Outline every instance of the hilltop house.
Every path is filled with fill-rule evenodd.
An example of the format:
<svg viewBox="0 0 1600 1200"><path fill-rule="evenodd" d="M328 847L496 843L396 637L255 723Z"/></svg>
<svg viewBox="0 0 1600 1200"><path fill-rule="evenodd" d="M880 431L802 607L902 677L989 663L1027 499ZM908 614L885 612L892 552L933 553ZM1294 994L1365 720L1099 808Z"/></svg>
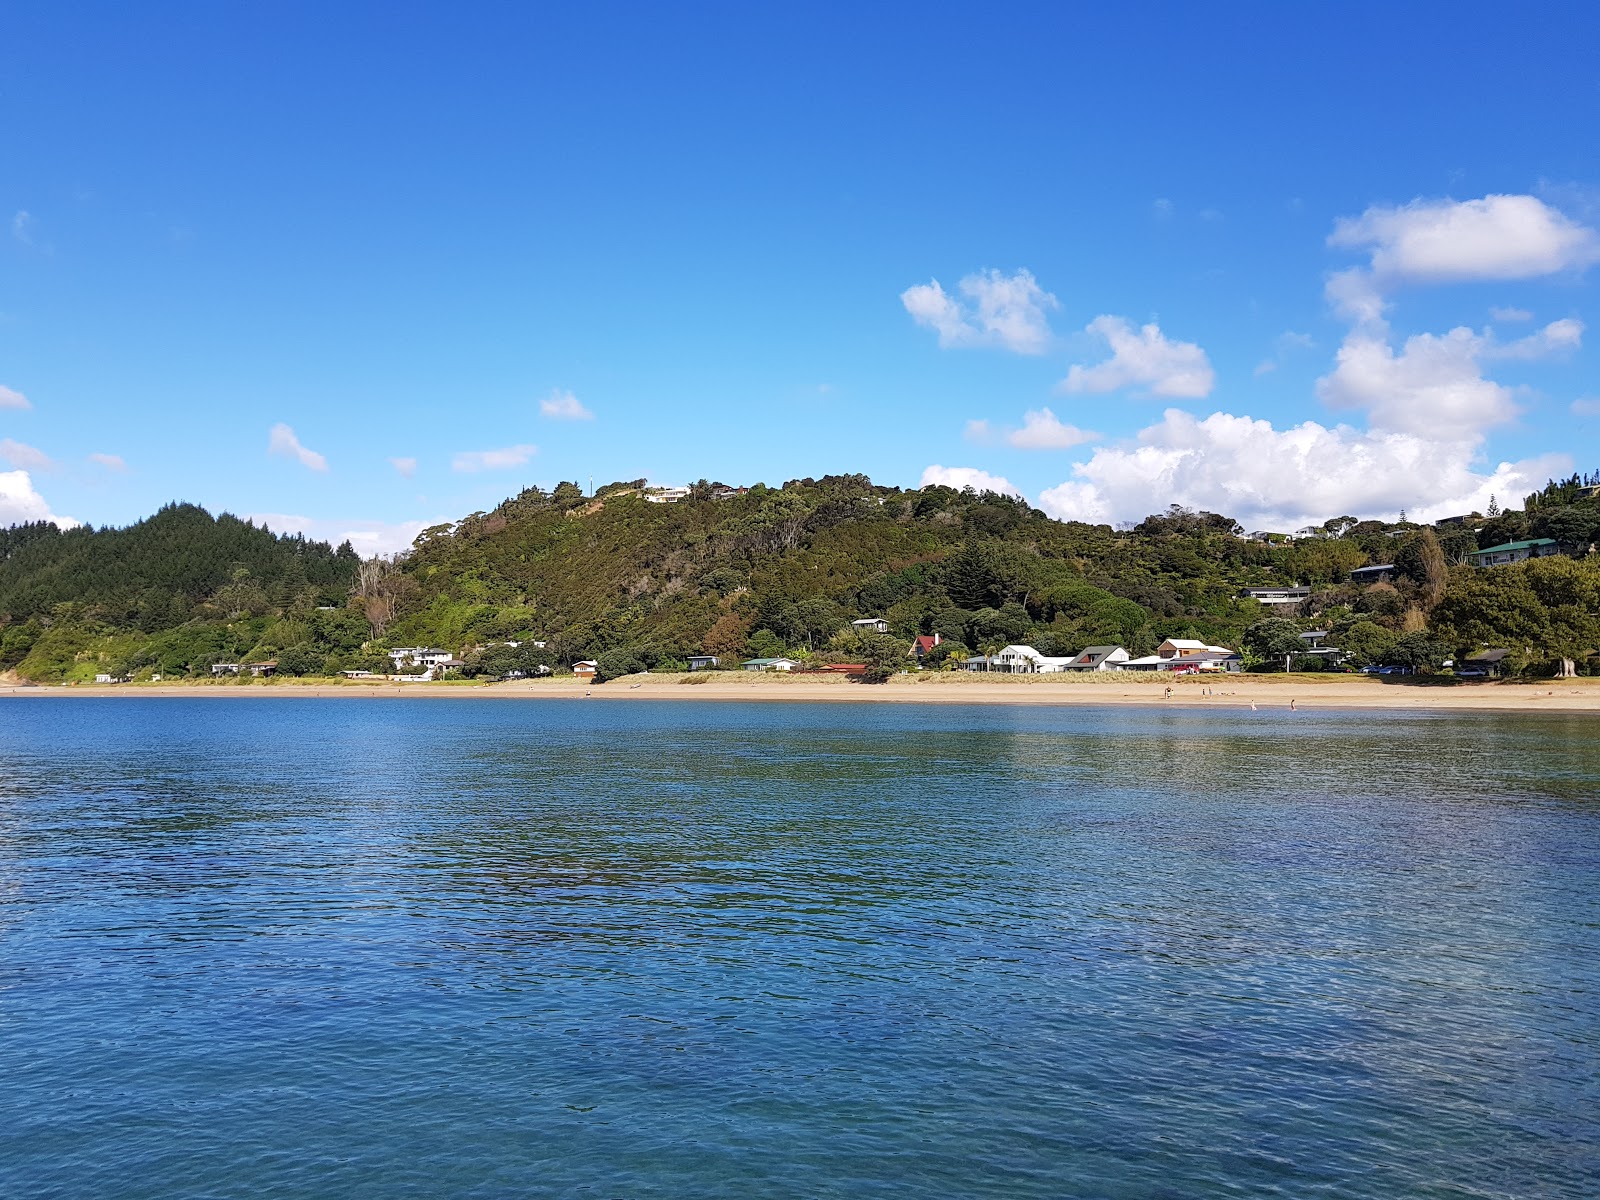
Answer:
<svg viewBox="0 0 1600 1200"><path fill-rule="evenodd" d="M1130 659L1129 651L1120 646L1090 646L1070 661L1067 669L1077 671L1105 671L1121 669Z"/></svg>
<svg viewBox="0 0 1600 1200"><path fill-rule="evenodd" d="M688 498L691 493L689 487L682 486L656 487L647 488L645 492L645 500L654 503L675 503Z"/></svg>
<svg viewBox="0 0 1600 1200"><path fill-rule="evenodd" d="M1475 567L1487 567L1517 563L1532 558L1550 556L1559 553L1559 545L1552 539L1544 538L1510 542L1472 552L1466 555Z"/></svg>

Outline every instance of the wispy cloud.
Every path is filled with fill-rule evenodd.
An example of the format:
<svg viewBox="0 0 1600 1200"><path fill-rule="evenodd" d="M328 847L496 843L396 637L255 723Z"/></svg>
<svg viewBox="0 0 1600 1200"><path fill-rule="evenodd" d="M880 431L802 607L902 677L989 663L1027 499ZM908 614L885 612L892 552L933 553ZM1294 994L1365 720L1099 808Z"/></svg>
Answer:
<svg viewBox="0 0 1600 1200"><path fill-rule="evenodd" d="M11 231L14 238L25 245L37 248L35 231L36 227L36 221L27 210L18 210L11 220Z"/></svg>
<svg viewBox="0 0 1600 1200"><path fill-rule="evenodd" d="M1510 323L1515 322L1524 322L1532 320L1534 315L1531 311L1515 307L1507 307L1493 306L1489 311L1492 320Z"/></svg>
<svg viewBox="0 0 1600 1200"><path fill-rule="evenodd" d="M1258 377L1275 371L1293 352L1314 349L1315 342L1311 335L1292 331L1287 331L1276 338L1273 355L1259 363L1253 373Z"/></svg>
<svg viewBox="0 0 1600 1200"><path fill-rule="evenodd" d="M89 461L95 463L108 470L115 472L122 472L127 469L126 462L121 456L103 453L92 453L87 456Z"/></svg>
<svg viewBox="0 0 1600 1200"><path fill-rule="evenodd" d="M545 418L554 420L587 421L594 419L594 414L579 401L573 392L556 389L540 402L540 414Z"/></svg>
<svg viewBox="0 0 1600 1200"><path fill-rule="evenodd" d="M537 452L537 446L532 444L521 444L507 447L478 451L461 452L454 455L452 461L452 470L463 473L476 473L482 471L504 470L525 465Z"/></svg>
<svg viewBox="0 0 1600 1200"><path fill-rule="evenodd" d="M1091 366L1073 365L1059 389L1066 393L1105 393L1131 387L1144 389L1156 396L1178 398L1202 398L1210 394L1216 377L1204 350L1198 344L1168 340L1155 322L1135 330L1125 318L1102 314L1088 325L1085 332L1106 340L1113 358Z"/></svg>
<svg viewBox="0 0 1600 1200"><path fill-rule="evenodd" d="M1600 416L1600 396L1586 396L1574 400L1570 406L1570 411L1576 416Z"/></svg>
<svg viewBox="0 0 1600 1200"><path fill-rule="evenodd" d="M294 430L287 423L277 423L269 432L268 454L293 458L309 469L323 473L328 469L326 459L323 455L304 446L299 440Z"/></svg>
<svg viewBox="0 0 1600 1200"><path fill-rule="evenodd" d="M25 470L46 470L53 469L56 463L43 452L33 447L8 438L0 439L0 458L14 467Z"/></svg>
<svg viewBox="0 0 1600 1200"><path fill-rule="evenodd" d="M414 477L419 461L414 457L392 457L387 460L397 473L407 479Z"/></svg>
<svg viewBox="0 0 1600 1200"><path fill-rule="evenodd" d="M0 386L0 409L11 409L26 410L31 408L31 404L25 395L8 387Z"/></svg>
<svg viewBox="0 0 1600 1200"><path fill-rule="evenodd" d="M908 288L900 297L904 307L917 323L937 331L941 348L996 346L1020 353L1039 354L1048 349L1052 339L1046 311L1060 307L1056 297L1040 288L1030 271L1020 270L1008 277L993 269L964 277L958 289L965 303L945 292L938 280Z"/></svg>

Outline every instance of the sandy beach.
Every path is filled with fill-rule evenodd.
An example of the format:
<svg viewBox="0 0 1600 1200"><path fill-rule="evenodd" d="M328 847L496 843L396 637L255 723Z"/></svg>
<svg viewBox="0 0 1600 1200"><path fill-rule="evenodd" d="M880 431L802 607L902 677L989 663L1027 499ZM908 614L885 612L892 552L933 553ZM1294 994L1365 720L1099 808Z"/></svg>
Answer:
<svg viewBox="0 0 1600 1200"><path fill-rule="evenodd" d="M105 685L28 685L12 679L0 681L0 699L172 697L227 699L253 697L318 698L547 699L651 701L822 702L1065 705L1191 705L1269 709L1377 709L1600 712L1600 679L1480 682L1340 675L1234 675L1208 678L1126 674L1003 676L939 673L898 676L881 685L869 685L834 676L717 672L693 675L647 674L596 685L566 678L486 684L271 680Z"/></svg>

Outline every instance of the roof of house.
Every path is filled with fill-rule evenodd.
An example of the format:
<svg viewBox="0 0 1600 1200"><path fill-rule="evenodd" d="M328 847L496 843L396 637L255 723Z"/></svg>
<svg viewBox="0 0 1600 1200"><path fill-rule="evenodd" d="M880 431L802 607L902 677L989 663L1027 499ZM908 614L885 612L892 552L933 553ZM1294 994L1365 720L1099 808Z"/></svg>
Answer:
<svg viewBox="0 0 1600 1200"><path fill-rule="evenodd" d="M1394 564L1375 564L1353 569L1351 575L1376 572L1391 572L1395 570Z"/></svg>
<svg viewBox="0 0 1600 1200"><path fill-rule="evenodd" d="M1513 653L1510 649L1497 648L1481 650L1466 657L1466 661L1470 662L1491 663L1497 663L1502 661Z"/></svg>
<svg viewBox="0 0 1600 1200"><path fill-rule="evenodd" d="M1078 664L1097 665L1116 652L1123 649L1119 646L1109 645L1107 646L1092 646L1088 647L1072 661Z"/></svg>
<svg viewBox="0 0 1600 1200"><path fill-rule="evenodd" d="M758 665L769 665L782 662L787 662L791 663L795 661L786 657L773 657L769 658L756 658L745 661L741 664L745 666Z"/></svg>
<svg viewBox="0 0 1600 1200"><path fill-rule="evenodd" d="M1470 556L1478 556L1557 545L1553 539L1542 538L1510 542L1468 553Z"/></svg>
<svg viewBox="0 0 1600 1200"><path fill-rule="evenodd" d="M887 623L885 619L880 617L868 617L854 620L850 623L853 625Z"/></svg>

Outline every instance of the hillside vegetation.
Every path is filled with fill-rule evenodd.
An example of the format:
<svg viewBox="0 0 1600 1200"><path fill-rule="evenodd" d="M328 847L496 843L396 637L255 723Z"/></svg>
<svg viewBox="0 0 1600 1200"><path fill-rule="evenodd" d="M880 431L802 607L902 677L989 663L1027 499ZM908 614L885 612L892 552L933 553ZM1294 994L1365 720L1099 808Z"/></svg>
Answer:
<svg viewBox="0 0 1600 1200"><path fill-rule="evenodd" d="M588 498L573 484L524 491L493 510L425 531L400 561L360 563L352 550L286 536L180 504L126 529L60 531L42 524L0 532L0 666L41 681L148 675L209 675L212 663L275 659L286 675L387 668L387 647L432 644L466 656L468 672L498 673L510 661L493 643L543 641L516 654L522 669L598 658L604 675L680 666L691 653L902 662L912 636L939 633L943 642L928 664L1020 641L1056 656L1111 642L1143 655L1170 636L1244 648L1248 660L1278 661L1302 627L1322 628L1357 661L1400 661L1425 668L1485 644L1513 648L1519 665L1586 661L1600 643L1600 558L1586 553L1600 533L1600 507L1571 479L1528 499L1527 508L1437 528L1339 518L1295 542L1250 540L1229 517L1174 508L1128 529L1053 520L1016 498L934 486L912 491L874 486L865 476L836 476L716 498L719 489L703 481L680 503L650 503L641 481L613 485ZM1462 564L1468 551L1528 536L1555 536L1567 554L1483 570ZM1313 596L1287 619L1239 596L1245 586L1310 585ZM1393 580L1369 586L1349 582L1350 570L1372 563L1394 563ZM848 622L861 616L885 617L892 632L882 642L855 636Z"/></svg>

